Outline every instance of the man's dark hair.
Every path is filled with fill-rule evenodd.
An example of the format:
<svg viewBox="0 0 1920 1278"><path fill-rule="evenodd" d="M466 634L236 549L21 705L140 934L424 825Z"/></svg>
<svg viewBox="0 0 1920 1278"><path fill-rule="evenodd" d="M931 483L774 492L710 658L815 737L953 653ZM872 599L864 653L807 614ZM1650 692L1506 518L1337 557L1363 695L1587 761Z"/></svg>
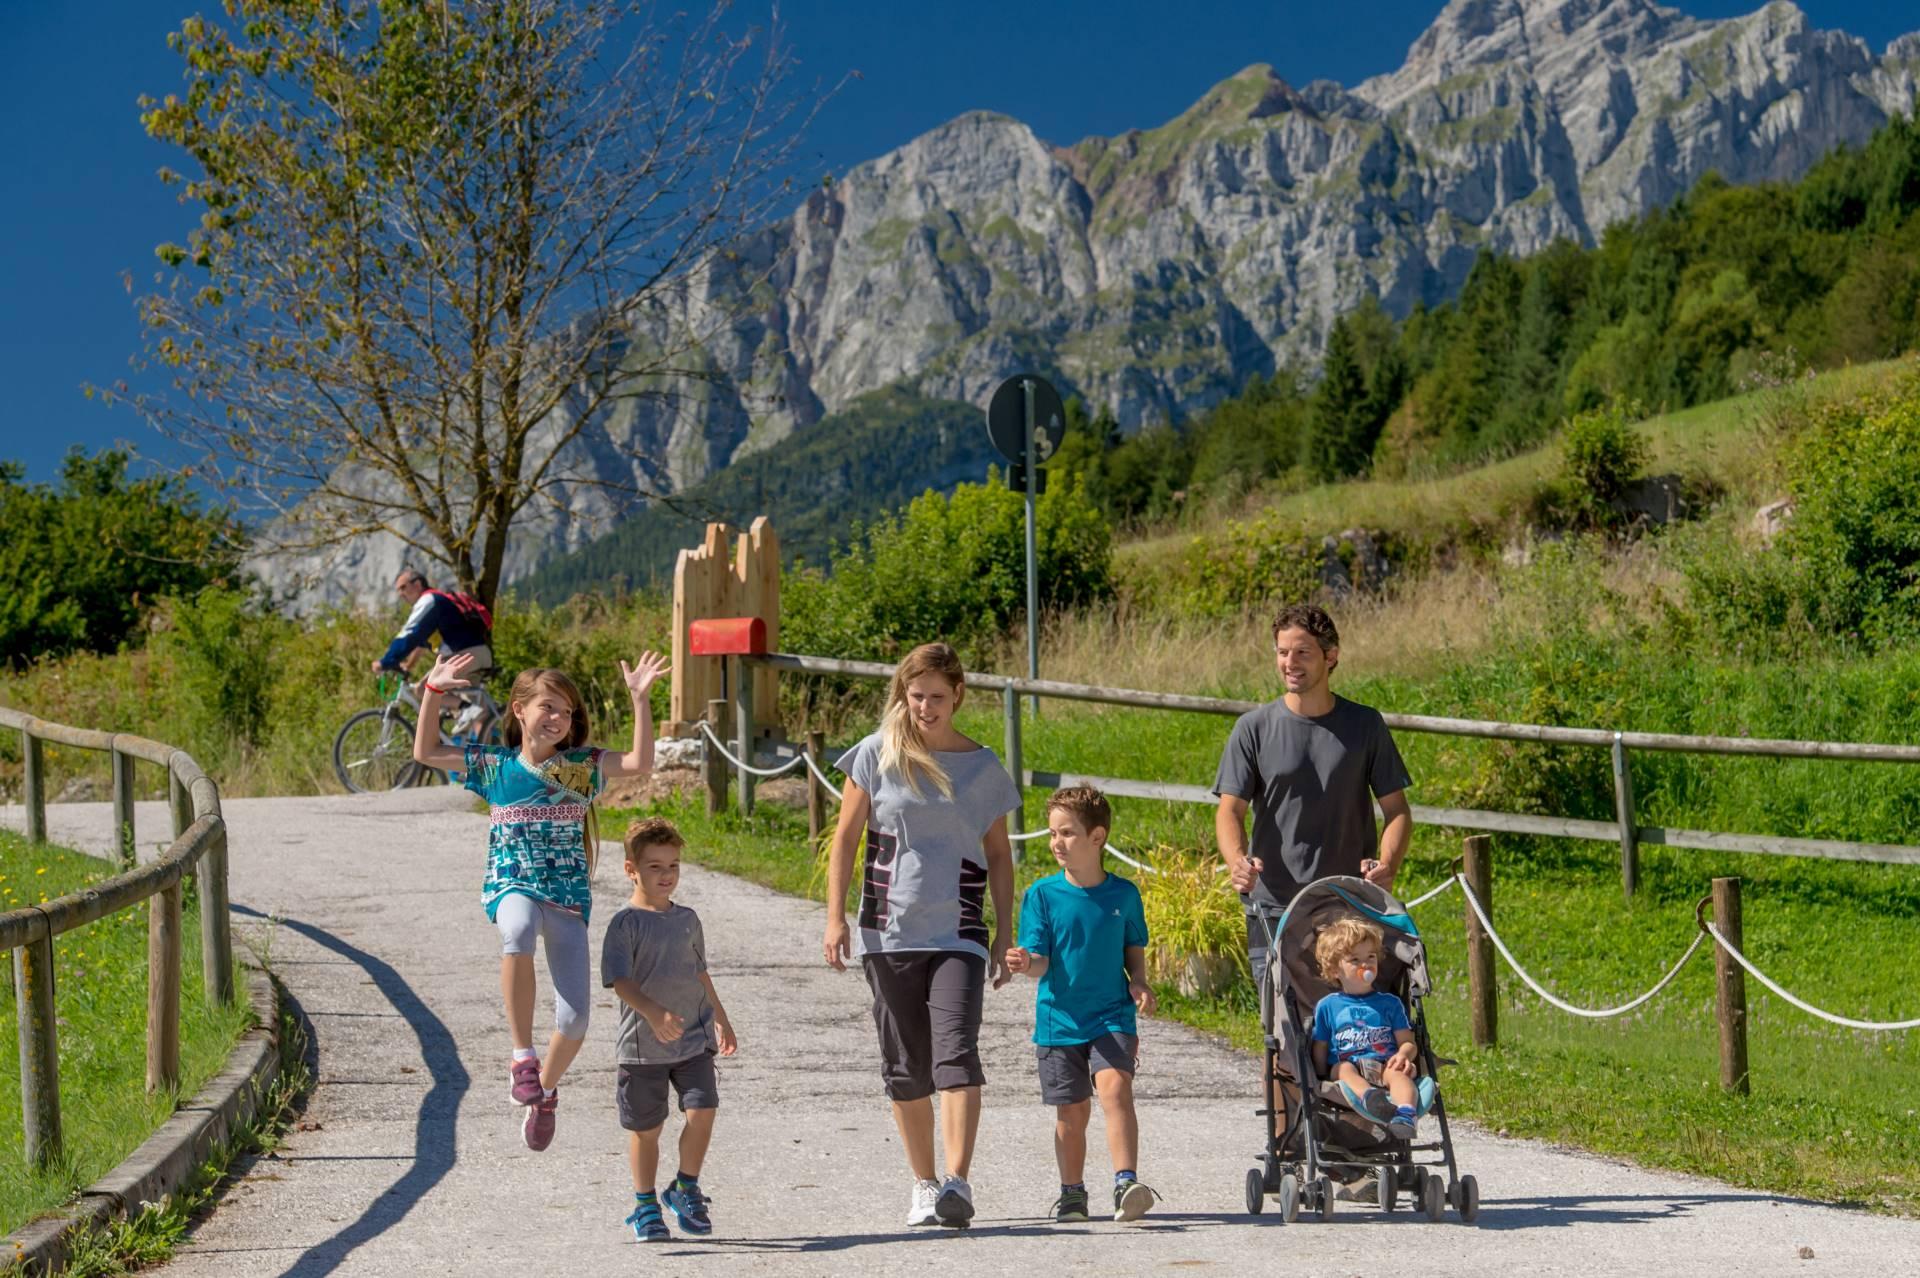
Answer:
<svg viewBox="0 0 1920 1278"><path fill-rule="evenodd" d="M401 569L396 577L396 585L411 582L416 582L423 588L430 588L430 581L419 569L408 566Z"/></svg>
<svg viewBox="0 0 1920 1278"><path fill-rule="evenodd" d="M1316 605L1306 604L1293 604L1282 608L1273 621L1272 633L1276 643L1280 631L1292 628L1304 629L1317 640L1324 653L1340 644L1338 632L1332 619L1326 611Z"/></svg>

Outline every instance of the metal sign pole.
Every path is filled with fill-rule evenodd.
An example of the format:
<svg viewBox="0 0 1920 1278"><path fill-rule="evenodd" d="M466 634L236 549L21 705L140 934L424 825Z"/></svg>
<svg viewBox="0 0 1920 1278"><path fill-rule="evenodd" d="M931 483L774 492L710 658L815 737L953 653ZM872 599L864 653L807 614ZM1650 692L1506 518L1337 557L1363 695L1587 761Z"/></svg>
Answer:
<svg viewBox="0 0 1920 1278"><path fill-rule="evenodd" d="M1025 534L1027 635L1028 643L1028 678L1038 679L1039 620L1037 603L1036 488L1038 473L1035 445L1035 387L1033 379L1027 378L1022 381L1025 415ZM1034 694L1030 700L1031 713L1038 719L1040 711L1038 694Z"/></svg>

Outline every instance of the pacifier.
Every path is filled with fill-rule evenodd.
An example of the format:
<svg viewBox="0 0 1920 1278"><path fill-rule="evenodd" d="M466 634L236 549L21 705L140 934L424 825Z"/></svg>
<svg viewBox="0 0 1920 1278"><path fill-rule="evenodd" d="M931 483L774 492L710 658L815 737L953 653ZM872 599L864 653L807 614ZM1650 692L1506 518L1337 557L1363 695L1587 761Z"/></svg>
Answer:
<svg viewBox="0 0 1920 1278"><path fill-rule="evenodd" d="M1371 987L1376 977L1377 973L1375 969L1368 967L1364 967L1360 969L1359 976L1360 982Z"/></svg>

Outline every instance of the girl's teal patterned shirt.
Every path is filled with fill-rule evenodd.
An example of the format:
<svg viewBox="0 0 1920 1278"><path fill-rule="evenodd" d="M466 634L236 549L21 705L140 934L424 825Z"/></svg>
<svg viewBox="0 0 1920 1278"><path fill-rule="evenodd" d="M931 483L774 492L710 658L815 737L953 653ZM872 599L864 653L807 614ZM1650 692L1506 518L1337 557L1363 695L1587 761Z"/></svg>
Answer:
<svg viewBox="0 0 1920 1278"><path fill-rule="evenodd" d="M602 750L588 746L558 753L536 770L514 748L473 744L464 749L465 786L490 804L489 862L483 886L483 905L491 921L503 896L517 892L576 911L586 920L592 903L585 844L587 811L603 784L599 763Z"/></svg>

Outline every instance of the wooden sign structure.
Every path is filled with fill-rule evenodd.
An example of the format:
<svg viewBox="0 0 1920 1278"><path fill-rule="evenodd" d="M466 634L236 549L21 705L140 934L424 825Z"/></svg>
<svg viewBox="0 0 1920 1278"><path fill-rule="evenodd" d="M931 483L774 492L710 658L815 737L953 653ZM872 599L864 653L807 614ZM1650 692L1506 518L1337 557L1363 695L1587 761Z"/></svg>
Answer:
<svg viewBox="0 0 1920 1278"><path fill-rule="evenodd" d="M700 547L680 550L674 573L671 694L668 723L662 726L662 736L694 736L710 701L726 699L724 657L692 656L688 629L694 621L721 618L757 617L765 623L767 649L778 652L780 561L778 539L767 516L757 517L747 532L738 533L725 523L709 523ZM756 739L784 740L784 732L778 721L777 671L761 669L751 673Z"/></svg>

